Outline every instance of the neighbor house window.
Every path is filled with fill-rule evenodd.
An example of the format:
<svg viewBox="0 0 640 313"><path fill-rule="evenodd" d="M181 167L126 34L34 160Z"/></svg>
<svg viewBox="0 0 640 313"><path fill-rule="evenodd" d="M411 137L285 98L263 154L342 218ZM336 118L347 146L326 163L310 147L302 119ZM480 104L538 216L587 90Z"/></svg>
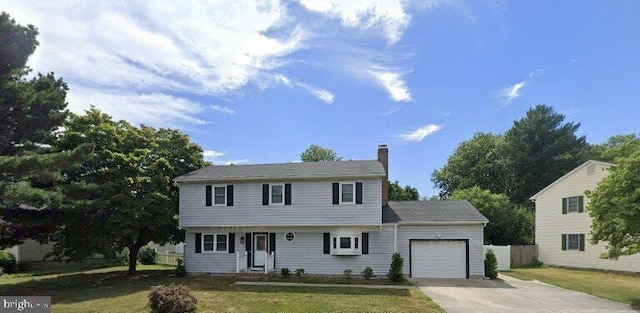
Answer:
<svg viewBox="0 0 640 313"><path fill-rule="evenodd" d="M331 254L338 255L360 255L361 253L359 248L359 244L360 240L359 235L345 234L332 234L332 249Z"/></svg>
<svg viewBox="0 0 640 313"><path fill-rule="evenodd" d="M202 234L202 252L227 252L228 242L228 234Z"/></svg>
<svg viewBox="0 0 640 313"><path fill-rule="evenodd" d="M340 202L343 203L355 203L355 183L351 182L347 183L341 183L340 186Z"/></svg>
<svg viewBox="0 0 640 313"><path fill-rule="evenodd" d="M270 204L283 204L284 202L284 185L282 184L279 184L275 185L271 185L270 188Z"/></svg>
<svg viewBox="0 0 640 313"><path fill-rule="evenodd" d="M568 197L567 200L567 212L570 213L577 213L579 210L579 197L577 196L573 196L575 197Z"/></svg>
<svg viewBox="0 0 640 313"><path fill-rule="evenodd" d="M223 206L226 205L226 186L214 186L214 205L219 205Z"/></svg>
<svg viewBox="0 0 640 313"><path fill-rule="evenodd" d="M567 237L567 246L568 250L578 250L579 248L579 235L577 234L569 234Z"/></svg>

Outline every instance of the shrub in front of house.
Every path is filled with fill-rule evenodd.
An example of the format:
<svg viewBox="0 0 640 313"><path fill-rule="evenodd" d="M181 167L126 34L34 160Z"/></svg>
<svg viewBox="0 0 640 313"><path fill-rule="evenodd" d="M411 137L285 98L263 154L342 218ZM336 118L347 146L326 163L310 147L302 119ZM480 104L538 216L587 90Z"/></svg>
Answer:
<svg viewBox="0 0 640 313"><path fill-rule="evenodd" d="M298 268L300 269L296 269L295 274L297 278L302 278L305 274L305 270L302 268Z"/></svg>
<svg viewBox="0 0 640 313"><path fill-rule="evenodd" d="M184 262L182 258L177 258L177 264L176 268L175 273L177 277L182 277L186 276L186 268L184 264Z"/></svg>
<svg viewBox="0 0 640 313"><path fill-rule="evenodd" d="M364 269L361 273L362 276L367 280L371 279L373 276L373 272L372 268L371 268L367 266Z"/></svg>
<svg viewBox="0 0 640 313"><path fill-rule="evenodd" d="M285 267L286 268L281 268L281 271L280 272L282 277L285 278L289 278L291 276L291 272L290 269Z"/></svg>
<svg viewBox="0 0 640 313"><path fill-rule="evenodd" d="M150 247L143 247L138 253L138 259L141 264L148 265L155 264L156 262L157 253L155 249Z"/></svg>
<svg viewBox="0 0 640 313"><path fill-rule="evenodd" d="M493 250L489 249L486 254L485 257L484 268L485 266L485 276L491 279L496 279L498 275L498 269L497 259Z"/></svg>
<svg viewBox="0 0 640 313"><path fill-rule="evenodd" d="M197 311L197 299L190 293L190 289L186 286L182 285L175 285L173 284L168 286L164 285L152 286L148 298L151 311L155 313L191 313Z"/></svg>
<svg viewBox="0 0 640 313"><path fill-rule="evenodd" d="M346 279L350 279L352 275L352 270L350 269L345 269L343 272L344 278Z"/></svg>
<svg viewBox="0 0 640 313"><path fill-rule="evenodd" d="M403 281L402 269L404 262L404 260L402 256L398 253L394 253L392 256L392 260L389 271L387 275L389 279L393 282L399 282Z"/></svg>
<svg viewBox="0 0 640 313"><path fill-rule="evenodd" d="M14 255L9 252L5 250L0 250L0 265L1 273L12 273L15 271L16 263L16 259Z"/></svg>

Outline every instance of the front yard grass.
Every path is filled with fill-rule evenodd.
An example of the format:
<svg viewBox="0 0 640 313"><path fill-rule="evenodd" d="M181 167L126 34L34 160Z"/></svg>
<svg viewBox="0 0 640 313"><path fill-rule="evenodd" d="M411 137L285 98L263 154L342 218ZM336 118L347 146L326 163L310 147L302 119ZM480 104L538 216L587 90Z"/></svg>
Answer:
<svg viewBox="0 0 640 313"><path fill-rule="evenodd" d="M594 295L600 297L632 305L635 309L640 309L640 274L626 273L618 273L605 271L561 268L549 267L543 267L539 268L520 268L509 271L500 273L520 279L527 280L536 280L561 287Z"/></svg>
<svg viewBox="0 0 640 313"><path fill-rule="evenodd" d="M139 274L134 277L126 277L126 267L117 266L107 268L40 276L16 276L6 275L0 277L0 295L51 295L53 302L53 312L148 312L147 297L150 287L154 285L175 283L187 285L198 298L198 312L366 312L445 312L417 289L406 290L384 289L250 286L230 286L235 280L230 277L194 276L179 278L173 276L173 268L164 266L139 266Z"/></svg>

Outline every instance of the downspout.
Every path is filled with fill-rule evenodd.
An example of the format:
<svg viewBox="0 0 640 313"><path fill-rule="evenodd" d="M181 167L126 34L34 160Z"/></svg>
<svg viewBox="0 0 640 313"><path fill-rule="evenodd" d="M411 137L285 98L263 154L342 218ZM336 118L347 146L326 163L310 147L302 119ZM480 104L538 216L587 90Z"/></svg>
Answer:
<svg viewBox="0 0 640 313"><path fill-rule="evenodd" d="M393 227L394 235L394 253L397 253L398 234L397 229L398 231L398 225L396 224L395 223Z"/></svg>

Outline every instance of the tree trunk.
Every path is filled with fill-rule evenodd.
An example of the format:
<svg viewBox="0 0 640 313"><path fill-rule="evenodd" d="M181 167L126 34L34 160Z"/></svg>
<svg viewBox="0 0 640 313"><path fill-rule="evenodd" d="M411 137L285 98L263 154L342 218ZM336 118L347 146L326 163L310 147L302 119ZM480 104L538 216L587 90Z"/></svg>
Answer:
<svg viewBox="0 0 640 313"><path fill-rule="evenodd" d="M131 247L129 247L129 262L128 275L133 276L135 276L137 272L136 268L137 262L137 255L140 248L139 246L135 245Z"/></svg>

